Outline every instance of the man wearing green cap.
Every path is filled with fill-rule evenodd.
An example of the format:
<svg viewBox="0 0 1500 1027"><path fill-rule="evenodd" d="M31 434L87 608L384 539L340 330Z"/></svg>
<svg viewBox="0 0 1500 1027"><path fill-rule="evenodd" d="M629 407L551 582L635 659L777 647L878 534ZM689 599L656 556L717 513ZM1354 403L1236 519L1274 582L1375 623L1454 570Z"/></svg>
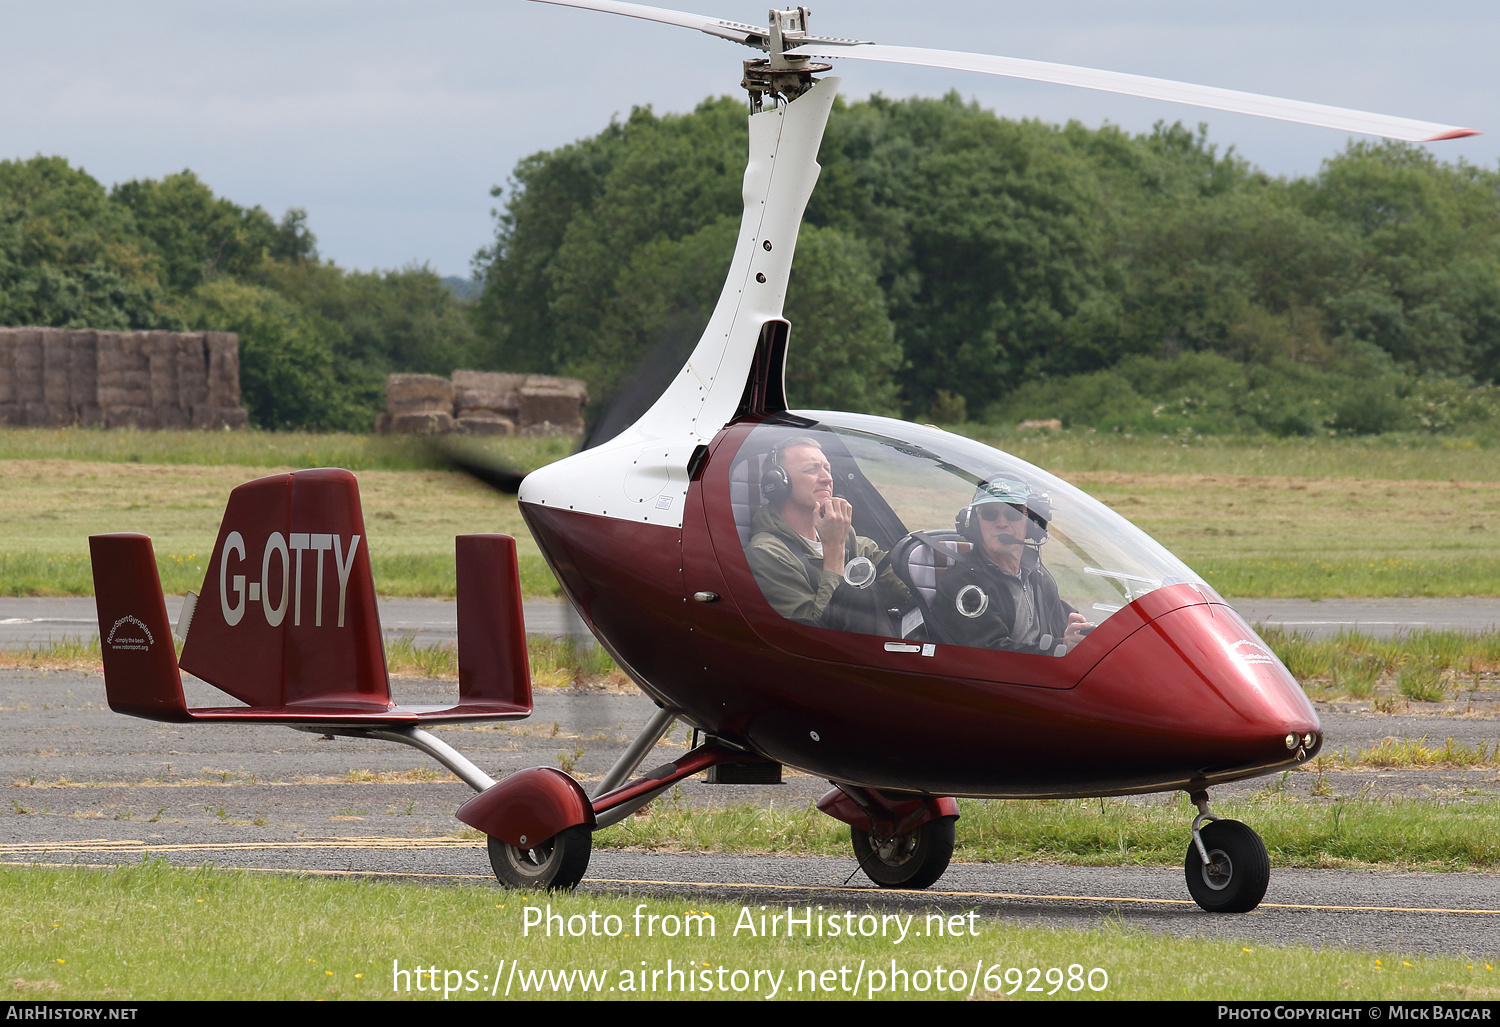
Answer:
<svg viewBox="0 0 1500 1027"><path fill-rule="evenodd" d="M1046 521L1025 483L1003 479L980 483L972 503L958 514L957 527L974 547L940 577L932 612L938 640L951 644L1061 656L1078 644L1093 625L1060 598L1055 581L1036 557L1036 547L1027 545L1028 523L1045 530Z"/></svg>

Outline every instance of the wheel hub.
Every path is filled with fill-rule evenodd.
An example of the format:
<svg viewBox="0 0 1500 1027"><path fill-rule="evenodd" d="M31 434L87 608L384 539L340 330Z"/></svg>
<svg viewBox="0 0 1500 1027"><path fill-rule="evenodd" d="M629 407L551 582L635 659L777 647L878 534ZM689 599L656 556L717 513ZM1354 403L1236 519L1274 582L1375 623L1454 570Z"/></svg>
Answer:
<svg viewBox="0 0 1500 1027"><path fill-rule="evenodd" d="M540 876L546 872L554 856L554 844L551 840L531 849L521 849L509 845L505 846L505 854L510 865L520 874L530 877Z"/></svg>
<svg viewBox="0 0 1500 1027"><path fill-rule="evenodd" d="M1233 864L1227 853L1219 849L1214 849L1209 854L1209 862L1203 865L1203 880L1208 887L1216 891L1221 891L1231 884L1233 873Z"/></svg>
<svg viewBox="0 0 1500 1027"><path fill-rule="evenodd" d="M895 836L879 842L875 845L875 853L882 862L891 866L898 866L908 861L915 850L917 841L914 833L909 835Z"/></svg>

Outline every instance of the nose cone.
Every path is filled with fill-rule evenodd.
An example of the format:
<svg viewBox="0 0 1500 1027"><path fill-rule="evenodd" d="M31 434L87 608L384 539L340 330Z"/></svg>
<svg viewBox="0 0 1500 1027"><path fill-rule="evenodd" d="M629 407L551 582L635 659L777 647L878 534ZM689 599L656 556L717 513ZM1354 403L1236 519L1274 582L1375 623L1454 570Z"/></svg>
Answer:
<svg viewBox="0 0 1500 1027"><path fill-rule="evenodd" d="M1321 723L1304 693L1281 662L1232 609L1214 602L1186 607L1167 613L1131 634L1105 656L1078 686L1115 710L1120 728L1164 747L1185 774L1210 784L1262 774L1309 759L1322 747Z"/></svg>

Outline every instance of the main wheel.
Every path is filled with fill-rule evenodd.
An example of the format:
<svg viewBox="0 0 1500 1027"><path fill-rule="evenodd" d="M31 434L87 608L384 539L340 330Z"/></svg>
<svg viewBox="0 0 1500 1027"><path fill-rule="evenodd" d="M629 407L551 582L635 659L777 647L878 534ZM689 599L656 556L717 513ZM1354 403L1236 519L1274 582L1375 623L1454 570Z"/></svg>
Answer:
<svg viewBox="0 0 1500 1027"><path fill-rule="evenodd" d="M1188 889L1194 900L1206 911L1217 913L1241 913L1255 909L1266 893L1270 875L1269 859L1263 842L1253 830L1241 822L1230 820L1217 820L1210 823L1199 832L1210 861L1205 865L1196 844L1190 844L1185 861L1185 872Z"/></svg>
<svg viewBox="0 0 1500 1027"><path fill-rule="evenodd" d="M879 842L871 834L856 827L851 827L852 847L861 867L870 879L883 888L926 889L942 876L950 862L955 842L955 817L945 817L929 821L912 832Z"/></svg>
<svg viewBox="0 0 1500 1027"><path fill-rule="evenodd" d="M493 836L488 837L488 852L492 868L499 882L505 887L532 890L572 890L582 880L591 855L592 833L587 824L571 827L531 849L521 849Z"/></svg>

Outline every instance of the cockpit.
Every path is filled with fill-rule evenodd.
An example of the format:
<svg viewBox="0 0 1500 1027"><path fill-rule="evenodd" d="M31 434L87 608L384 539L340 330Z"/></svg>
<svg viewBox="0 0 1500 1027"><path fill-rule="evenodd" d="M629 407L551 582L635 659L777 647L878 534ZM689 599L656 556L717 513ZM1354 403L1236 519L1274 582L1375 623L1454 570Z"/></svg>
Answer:
<svg viewBox="0 0 1500 1027"><path fill-rule="evenodd" d="M901 638L915 646L952 645L1061 657L1108 617L1147 593L1175 583L1206 587L1201 578L1130 522L1068 483L1014 456L939 429L863 415L815 412L801 416L785 415L752 428L732 462L729 477L730 501L739 538L765 599L785 616L816 627ZM847 503L853 536L838 574L827 568L819 532L792 528L808 499L784 486L788 453L813 467L825 461L833 496ZM794 605L786 593L805 588L813 604ZM781 559L769 572L766 549Z"/></svg>

